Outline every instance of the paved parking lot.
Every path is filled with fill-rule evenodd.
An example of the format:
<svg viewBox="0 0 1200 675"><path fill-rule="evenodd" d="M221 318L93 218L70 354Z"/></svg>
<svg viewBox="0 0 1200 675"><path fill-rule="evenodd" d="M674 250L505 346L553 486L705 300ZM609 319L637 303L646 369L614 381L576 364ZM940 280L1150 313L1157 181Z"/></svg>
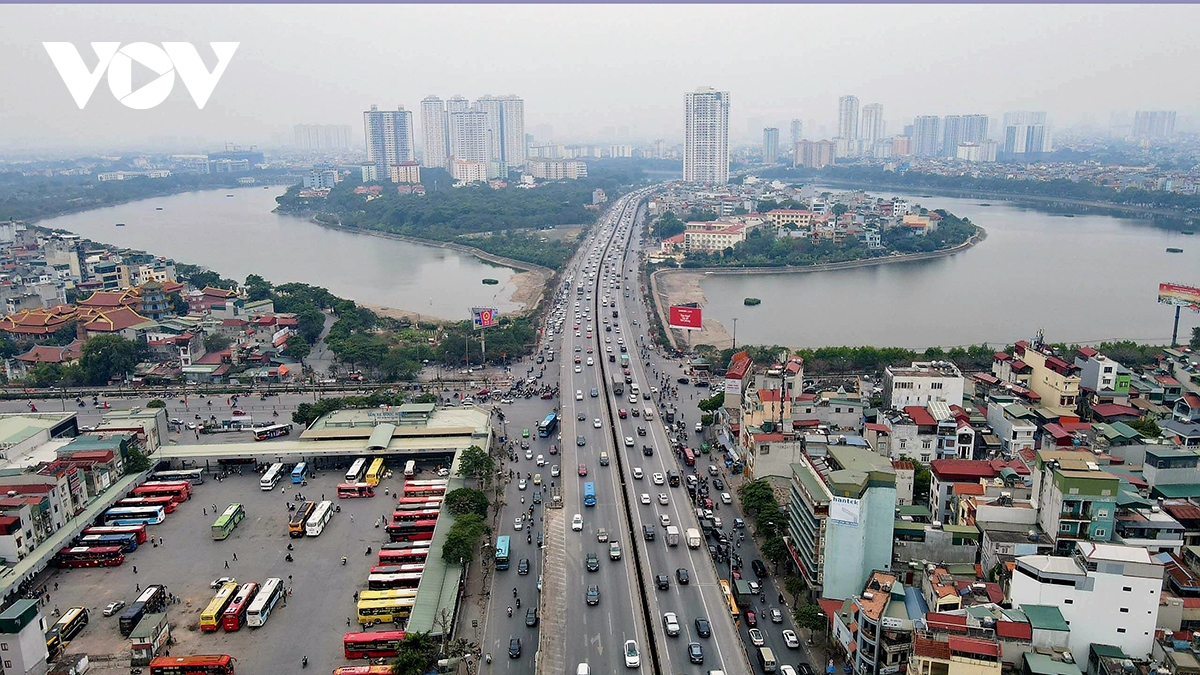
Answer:
<svg viewBox="0 0 1200 675"><path fill-rule="evenodd" d="M399 471L380 484L376 498L337 500L335 485L344 480L343 471L323 471L301 489L308 499L317 500L324 496L342 507L318 538L288 539L288 501L296 497L296 488L285 477L272 493L259 490L259 475L247 467L243 476L234 476L221 482L210 479L196 488L192 499L182 505L161 524L148 528L151 536L164 539L161 547L144 544L119 567L64 570L51 573L44 581L52 595L46 611L82 605L92 610L91 623L69 647L67 653L86 653L100 657L100 672L128 672L128 641L119 634L117 617L102 617L104 605L119 599L131 604L139 589L157 582L182 599L167 609L176 643L171 654L227 653L237 658L239 673L279 673L298 668L302 655L307 655L314 673L327 672L345 663L341 644L347 618L355 615L354 591L362 590L380 543L387 541L384 529L373 526L377 518L391 515L391 500L382 489L400 486L403 478ZM215 593L208 586L216 578L229 575L241 582L261 582L277 575L294 591L285 606L280 602L264 627L234 632L201 633L198 616ZM233 501L243 503L247 516L228 539L215 542L210 536L214 502L220 511ZM293 543L295 563L285 561L289 541ZM372 546L372 555L365 556L366 546ZM345 566L340 565L343 554L349 558ZM109 662L104 655L118 657Z"/></svg>

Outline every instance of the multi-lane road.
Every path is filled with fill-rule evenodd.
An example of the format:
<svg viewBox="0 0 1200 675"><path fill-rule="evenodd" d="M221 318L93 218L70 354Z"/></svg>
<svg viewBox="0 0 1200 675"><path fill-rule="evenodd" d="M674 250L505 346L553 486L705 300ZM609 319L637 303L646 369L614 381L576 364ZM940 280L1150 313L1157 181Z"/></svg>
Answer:
<svg viewBox="0 0 1200 675"><path fill-rule="evenodd" d="M499 533L512 537L511 568L491 576L491 603L481 644L493 656L490 671L510 673L573 673L585 662L593 673L634 672L626 660L626 641L636 643L640 672L659 674L759 671L717 581L729 573L728 565L714 566L706 539L698 549L687 547L686 530L700 527L684 483L672 488L665 480L670 471L687 473L674 452L660 416L659 375L678 366L643 350L647 311L642 302L634 243L640 239L645 209L638 210L643 195L637 192L618 201L590 233L563 274L547 315L540 353L554 358L534 367L545 368L542 382L560 382L559 399L520 401L506 408L508 436L520 444L522 428L530 428L529 453L517 446L512 480L505 486ZM516 517L528 513L536 487L529 477L540 472L544 490L552 484L561 490L563 509L546 511L546 499L516 531ZM558 407L560 428L547 438L537 438L536 421ZM777 635L769 643L784 663L796 660ZM698 394L681 389L680 410L693 410ZM526 627L525 614L530 605L540 608L539 626ZM677 619L679 635L668 635L663 616L670 611ZM613 377L638 384L638 395L627 383L619 396L611 384ZM595 506L584 506L584 485L594 484ZM680 530L677 545L667 544L667 522ZM790 616L784 625L760 624L766 635L791 626ZM510 639L521 639L521 656L509 658ZM699 644L703 662L696 663L689 643ZM529 575L517 574L523 558L529 558ZM587 597L590 587L598 591L599 601L589 605ZM619 560L609 555L614 541L621 547ZM579 531L571 526L576 513L583 521ZM628 379L622 365L621 354L628 354ZM660 575L667 577L666 589L655 582ZM561 475L551 476L553 465L560 467ZM515 608L514 591L523 604ZM538 454L547 462L538 467Z"/></svg>

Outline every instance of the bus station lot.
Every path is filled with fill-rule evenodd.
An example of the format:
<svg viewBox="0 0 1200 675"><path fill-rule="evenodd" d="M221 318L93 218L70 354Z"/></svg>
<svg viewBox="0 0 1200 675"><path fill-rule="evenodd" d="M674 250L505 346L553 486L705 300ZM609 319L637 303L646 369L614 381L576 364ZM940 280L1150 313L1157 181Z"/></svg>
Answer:
<svg viewBox="0 0 1200 675"><path fill-rule="evenodd" d="M395 474L379 484L375 498L337 500L336 485L344 480L345 469L321 471L303 487L292 484L286 473L272 492L259 489L259 474L248 464L240 477L236 474L219 482L210 477L194 488L192 499L180 505L162 524L147 527L149 536L164 543L156 548L148 541L128 555L122 566L52 571L44 580L52 596L46 608L48 625L55 620L49 614L55 606L64 612L71 606L85 606L91 613L90 623L64 652L90 654L94 672L129 672L129 642L118 633L118 615L102 617L103 607L114 600L131 604L147 585L162 584L180 600L166 609L175 643L171 655L227 653L236 658L238 673L281 673L299 669L302 656L307 655L313 672L331 672L335 666L347 664L342 648L342 635L348 630L356 630L354 592L365 589L367 575L387 537L384 527L374 525L381 516L390 520L396 488L402 486L403 477L399 467L388 466ZM233 632L202 633L199 628L200 614L216 592L209 585L222 576L232 576L240 583L280 577L293 593L278 604L264 627ZM339 507L319 537L288 538L289 505L299 491L310 501L329 500ZM213 541L210 528L218 515L232 502L242 503L247 516L225 541ZM290 541L294 562L285 561ZM384 488L391 488L392 496L384 496Z"/></svg>

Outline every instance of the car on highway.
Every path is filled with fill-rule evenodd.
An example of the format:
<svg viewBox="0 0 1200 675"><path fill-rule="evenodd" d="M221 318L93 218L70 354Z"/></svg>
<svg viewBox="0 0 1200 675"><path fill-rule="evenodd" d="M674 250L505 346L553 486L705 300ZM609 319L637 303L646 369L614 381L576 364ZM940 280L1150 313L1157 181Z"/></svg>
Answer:
<svg viewBox="0 0 1200 675"><path fill-rule="evenodd" d="M516 637L510 639L509 650L509 654L510 658L519 658L521 654L521 648L522 646L520 638L514 638Z"/></svg>
<svg viewBox="0 0 1200 675"><path fill-rule="evenodd" d="M678 636L680 633L680 626L677 615L673 612L667 612L663 614L663 622L665 631L668 636Z"/></svg>
<svg viewBox="0 0 1200 675"><path fill-rule="evenodd" d="M643 470L639 467L632 467L632 475L634 479L643 479L644 475Z"/></svg>
<svg viewBox="0 0 1200 675"><path fill-rule="evenodd" d="M754 559L751 564L751 567L756 576L760 578L767 576L768 572L763 561L759 559Z"/></svg>
<svg viewBox="0 0 1200 675"><path fill-rule="evenodd" d="M658 472L653 473L651 478L653 483L656 485L663 485L665 481L663 474Z"/></svg>
<svg viewBox="0 0 1200 675"><path fill-rule="evenodd" d="M694 622L696 632L698 636L706 638L711 636L711 626L708 620L704 617L697 617Z"/></svg>
<svg viewBox="0 0 1200 675"><path fill-rule="evenodd" d="M620 419L626 419L628 415L627 409L621 408L619 409L618 410L618 415Z"/></svg>
<svg viewBox="0 0 1200 675"><path fill-rule="evenodd" d="M514 521L514 531L520 531L523 529L524 521L524 517L517 517Z"/></svg>
<svg viewBox="0 0 1200 675"><path fill-rule="evenodd" d="M694 428L695 432L698 433L702 433L703 429L703 425L701 422L697 422Z"/></svg>
<svg viewBox="0 0 1200 675"><path fill-rule="evenodd" d="M522 491L527 490L527 480L524 478L520 478L518 482L518 489Z"/></svg>
<svg viewBox="0 0 1200 675"><path fill-rule="evenodd" d="M729 492L722 492L720 497L722 504L728 505L732 504L732 498Z"/></svg>
<svg viewBox="0 0 1200 675"><path fill-rule="evenodd" d="M787 648L792 649L799 649L800 643L797 634L793 631L788 629L782 631L782 637Z"/></svg>
<svg viewBox="0 0 1200 675"><path fill-rule="evenodd" d="M631 639L626 641L623 647L624 661L627 668L640 668L640 653L637 642Z"/></svg>
<svg viewBox="0 0 1200 675"><path fill-rule="evenodd" d="M588 357L586 361L586 365L589 366L593 366L594 362L592 357ZM589 353L591 353L591 348L588 349Z"/></svg>
<svg viewBox="0 0 1200 675"><path fill-rule="evenodd" d="M527 611L525 619L525 624L529 627L534 627L538 625L538 616L536 608L530 607Z"/></svg>
<svg viewBox="0 0 1200 675"><path fill-rule="evenodd" d="M653 502L649 494L650 493L641 493L640 498L640 503L643 505L649 505Z"/></svg>
<svg viewBox="0 0 1200 675"><path fill-rule="evenodd" d="M572 523L572 531L581 531L583 527L583 520L582 515L577 513L573 516Z"/></svg>
<svg viewBox="0 0 1200 675"><path fill-rule="evenodd" d="M771 608L769 611L769 616L772 623L779 624L783 622L783 613L777 608Z"/></svg>
<svg viewBox="0 0 1200 675"><path fill-rule="evenodd" d="M602 422L600 418L595 418L593 421L593 427L598 429L602 427Z"/></svg>
<svg viewBox="0 0 1200 675"><path fill-rule="evenodd" d="M590 572L597 572L599 569L598 555L594 553L588 553L586 556L586 569Z"/></svg>
<svg viewBox="0 0 1200 675"><path fill-rule="evenodd" d="M724 481L719 478L713 478L712 483L713 487L718 490L725 490L725 485Z"/></svg>
<svg viewBox="0 0 1200 675"><path fill-rule="evenodd" d="M610 560L616 561L620 560L622 553L621 548L619 542L610 542L609 547L609 554Z"/></svg>
<svg viewBox="0 0 1200 675"><path fill-rule="evenodd" d="M579 365L575 365L574 368L574 372L577 373L582 373L582 367Z"/></svg>
<svg viewBox="0 0 1200 675"><path fill-rule="evenodd" d="M593 606L598 604L600 599L600 593L597 585L590 585L586 592L586 600L587 604Z"/></svg>
<svg viewBox="0 0 1200 675"><path fill-rule="evenodd" d="M126 603L123 601L116 601L106 605L103 611L103 616L112 616L124 608Z"/></svg>
<svg viewBox="0 0 1200 675"><path fill-rule="evenodd" d="M609 535L606 528L601 527L597 529L597 541L601 543L607 542L609 539Z"/></svg>
<svg viewBox="0 0 1200 675"><path fill-rule="evenodd" d="M584 421L586 418L586 414L582 411L581 411L577 413L577 421Z"/></svg>
<svg viewBox="0 0 1200 675"><path fill-rule="evenodd" d="M639 426L636 431L638 436L646 436L647 434L645 427Z"/></svg>
<svg viewBox="0 0 1200 675"><path fill-rule="evenodd" d="M526 445L525 450L526 450L525 455L526 460L532 460L534 456L531 448ZM527 443L526 441L522 441L523 444Z"/></svg>
<svg viewBox="0 0 1200 675"><path fill-rule="evenodd" d="M655 581L656 587L660 590L667 590L669 587L669 576L661 574L655 576Z"/></svg>
<svg viewBox="0 0 1200 675"><path fill-rule="evenodd" d="M625 436L624 441L625 447L634 447L634 438L630 436Z"/></svg>
<svg viewBox="0 0 1200 675"><path fill-rule="evenodd" d="M584 400L583 399L583 395L582 390L577 390L575 396L575 400L580 401Z"/></svg>
<svg viewBox="0 0 1200 675"><path fill-rule="evenodd" d="M653 447L649 445L643 445L643 452L644 456L653 456Z"/></svg>
<svg viewBox="0 0 1200 675"><path fill-rule="evenodd" d="M676 570L676 578L678 583L683 585L687 585L690 581L690 577L689 573L687 569L681 567Z"/></svg>
<svg viewBox="0 0 1200 675"><path fill-rule="evenodd" d="M577 447L582 447L586 445L586 438L582 435L578 435L576 441Z"/></svg>
<svg viewBox="0 0 1200 675"><path fill-rule="evenodd" d="M551 477L559 477L561 473L560 467L556 464L551 466Z"/></svg>
<svg viewBox="0 0 1200 675"><path fill-rule="evenodd" d="M546 465L546 461L544 455L538 454L535 460L535 464L540 467Z"/></svg>
<svg viewBox="0 0 1200 675"><path fill-rule="evenodd" d="M747 627L755 627L758 625L758 621L756 613L751 610L747 610L744 615L746 620Z"/></svg>
<svg viewBox="0 0 1200 675"><path fill-rule="evenodd" d="M521 436L523 437L521 438L530 438L531 434L529 429L527 428L523 428Z"/></svg>
<svg viewBox="0 0 1200 675"><path fill-rule="evenodd" d="M643 529L644 539L648 541L652 541L655 539L656 531L652 526L648 525L643 525Z"/></svg>
<svg viewBox="0 0 1200 675"><path fill-rule="evenodd" d="M659 519L661 526L666 527L671 526L671 517L667 514L660 514Z"/></svg>
<svg viewBox="0 0 1200 675"><path fill-rule="evenodd" d="M519 562L517 570L518 575L524 576L529 574L530 570L530 560L527 558L522 558Z"/></svg>
<svg viewBox="0 0 1200 675"><path fill-rule="evenodd" d="M580 463L578 467L578 475L585 478L588 474L588 469L585 463Z"/></svg>
<svg viewBox="0 0 1200 675"><path fill-rule="evenodd" d="M667 493L658 493L658 501L660 505L668 505L669 499Z"/></svg>
<svg viewBox="0 0 1200 675"><path fill-rule="evenodd" d="M557 444L551 444L549 448L549 453L550 455L554 455L558 454L558 448Z"/></svg>
<svg viewBox="0 0 1200 675"><path fill-rule="evenodd" d="M702 647L698 642L690 642L687 646L689 661L694 664L703 664L704 660L704 655Z"/></svg>
<svg viewBox="0 0 1200 675"><path fill-rule="evenodd" d="M763 634L758 628L750 628L748 633L751 643L755 646L761 647L765 645L765 639Z"/></svg>
<svg viewBox="0 0 1200 675"><path fill-rule="evenodd" d="M598 389L594 387L590 389L590 394L589 392L590 397L598 397L599 395Z"/></svg>

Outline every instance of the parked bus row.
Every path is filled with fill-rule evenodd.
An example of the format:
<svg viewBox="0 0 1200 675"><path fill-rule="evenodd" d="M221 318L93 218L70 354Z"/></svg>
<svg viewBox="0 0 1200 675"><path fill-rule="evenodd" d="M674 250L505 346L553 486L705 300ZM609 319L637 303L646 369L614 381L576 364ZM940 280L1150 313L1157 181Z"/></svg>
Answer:
<svg viewBox="0 0 1200 675"><path fill-rule="evenodd" d="M48 654L47 661L55 661L67 646L83 629L89 623L89 613L86 607L70 607L61 617L45 634L46 644Z"/></svg>
<svg viewBox="0 0 1200 675"><path fill-rule="evenodd" d="M215 632L222 628L227 632L236 632L244 625L254 628L263 626L279 602L284 599L286 591L280 578L268 578L261 586L255 582L240 584L231 581L220 586L213 598L201 613L200 627L203 632Z"/></svg>

